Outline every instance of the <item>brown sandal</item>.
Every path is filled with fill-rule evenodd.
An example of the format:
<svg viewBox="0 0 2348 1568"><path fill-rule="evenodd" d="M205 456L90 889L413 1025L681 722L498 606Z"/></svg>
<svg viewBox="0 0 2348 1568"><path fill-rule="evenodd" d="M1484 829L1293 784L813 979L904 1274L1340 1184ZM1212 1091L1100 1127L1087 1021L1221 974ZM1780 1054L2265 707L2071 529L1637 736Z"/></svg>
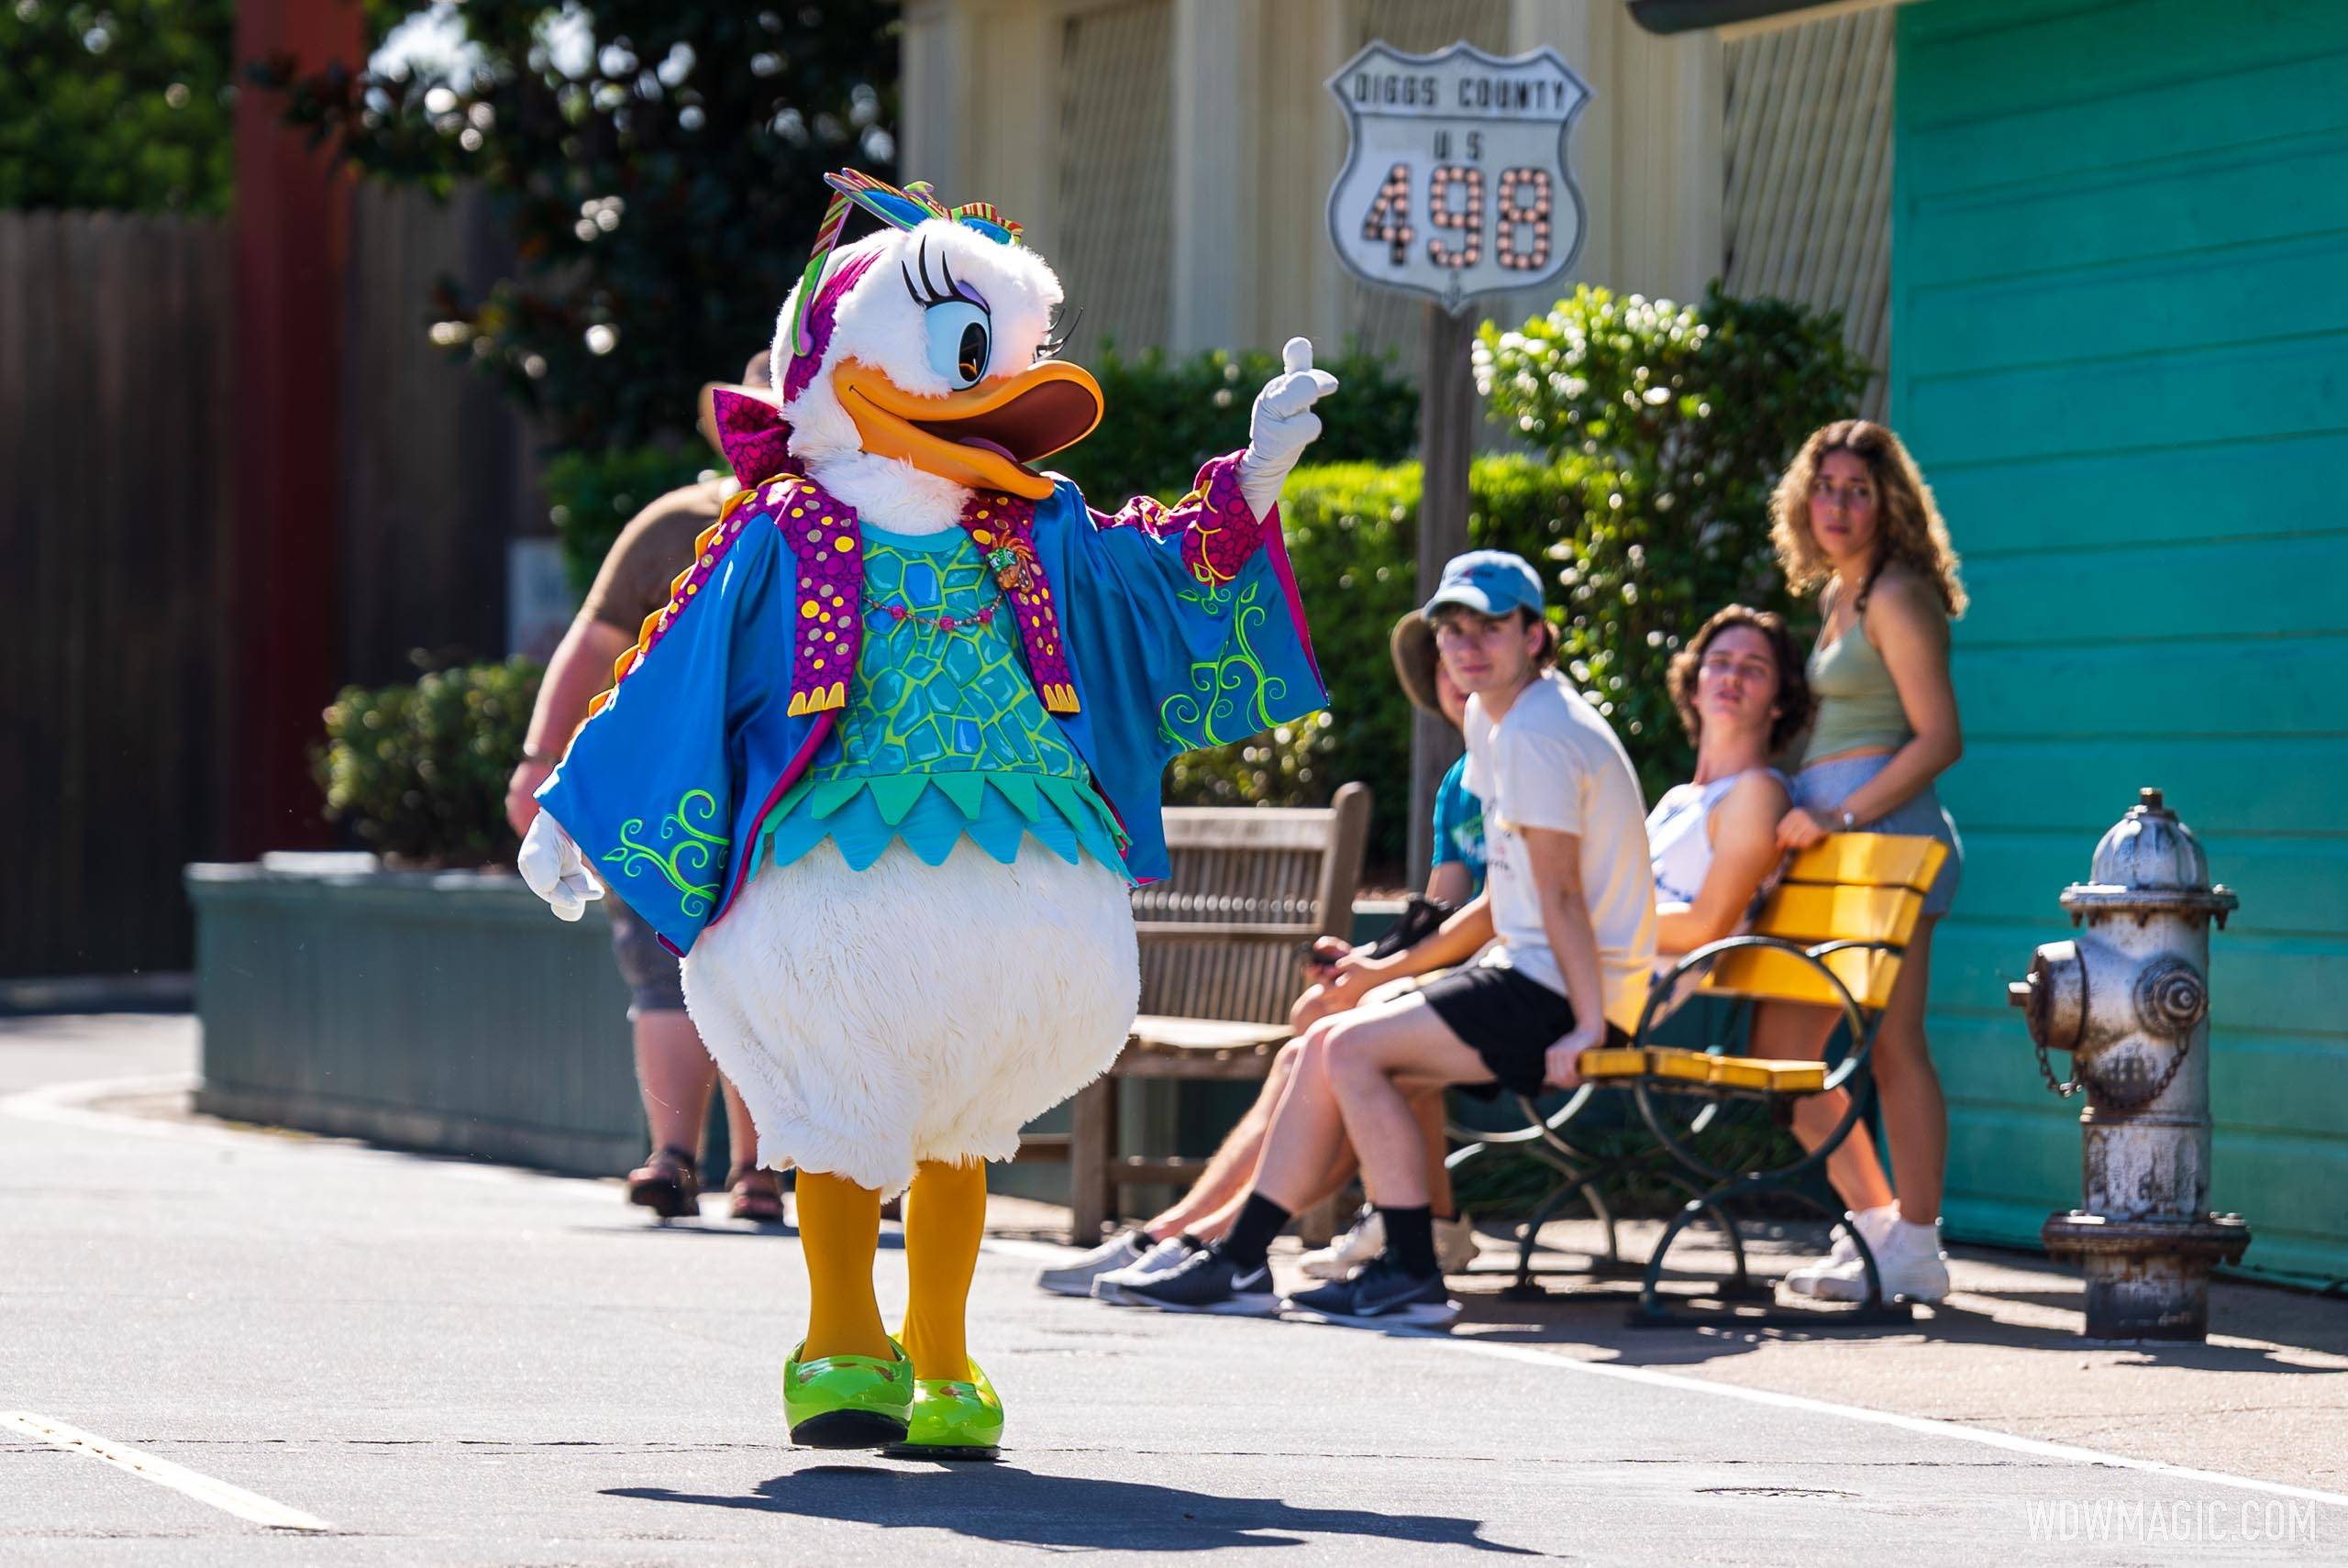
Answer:
<svg viewBox="0 0 2348 1568"><path fill-rule="evenodd" d="M627 1179L627 1199L633 1205L648 1208L661 1219L670 1220L698 1215L700 1192L694 1159L690 1153L670 1145L657 1149L645 1164L630 1173Z"/></svg>
<svg viewBox="0 0 2348 1568"><path fill-rule="evenodd" d="M734 1220L763 1224L781 1223L783 1217L783 1202L779 1174L770 1169L736 1165L728 1174L727 1184L731 1193L730 1215Z"/></svg>

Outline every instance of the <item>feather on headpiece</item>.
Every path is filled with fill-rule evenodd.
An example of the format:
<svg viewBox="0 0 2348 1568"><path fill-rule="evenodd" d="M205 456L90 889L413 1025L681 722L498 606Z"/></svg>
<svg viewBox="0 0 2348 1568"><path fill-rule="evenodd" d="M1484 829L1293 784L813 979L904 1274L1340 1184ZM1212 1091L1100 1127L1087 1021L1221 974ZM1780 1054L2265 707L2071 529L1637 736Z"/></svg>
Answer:
<svg viewBox="0 0 2348 1568"><path fill-rule="evenodd" d="M1018 245L1023 227L1008 219L990 202L970 202L949 207L941 203L927 182L915 182L902 189L857 171L845 170L825 177L834 193L819 230L810 261L800 283L791 334L794 355L808 355L813 349L810 311L821 287L826 264L839 241L850 205L860 207L894 229L910 230L925 221L941 220L961 224L1002 244Z"/></svg>

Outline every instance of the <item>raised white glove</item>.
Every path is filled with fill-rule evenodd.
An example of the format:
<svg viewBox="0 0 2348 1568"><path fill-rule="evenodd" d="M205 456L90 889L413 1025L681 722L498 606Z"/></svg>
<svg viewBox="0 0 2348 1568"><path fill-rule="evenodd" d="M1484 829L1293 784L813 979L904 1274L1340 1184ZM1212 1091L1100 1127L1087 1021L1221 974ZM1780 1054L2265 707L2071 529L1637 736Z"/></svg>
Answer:
<svg viewBox="0 0 2348 1568"><path fill-rule="evenodd" d="M587 865L576 845L548 812L540 812L532 821L517 857L517 869L530 889L548 903L556 916L572 922L581 918L587 902L603 898L604 889Z"/></svg>
<svg viewBox="0 0 2348 1568"><path fill-rule="evenodd" d="M1285 480L1306 448L1321 433L1322 423L1312 410L1314 403L1336 390L1339 383L1332 374L1312 368L1312 347L1307 337L1290 337L1283 348L1284 372L1268 382L1256 399L1251 414L1250 439L1238 465L1238 482L1244 496L1258 519L1267 515L1277 501Z"/></svg>

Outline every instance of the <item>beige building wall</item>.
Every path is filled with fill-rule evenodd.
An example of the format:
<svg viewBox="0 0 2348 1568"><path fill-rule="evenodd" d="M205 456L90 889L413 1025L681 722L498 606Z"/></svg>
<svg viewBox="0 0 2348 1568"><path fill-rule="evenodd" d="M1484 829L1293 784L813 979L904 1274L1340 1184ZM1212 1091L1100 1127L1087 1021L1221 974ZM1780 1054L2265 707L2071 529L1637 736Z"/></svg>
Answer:
<svg viewBox="0 0 2348 1568"><path fill-rule="evenodd" d="M1501 54L1552 45L1595 90L1570 141L1570 160L1589 208L1586 246L1566 282L1481 303L1484 313L1508 320L1543 307L1576 278L1629 292L1691 298L1722 270L1722 45L1711 36L1658 39L1638 29L1618 0L912 0L905 9L901 171L933 182L949 200L990 198L1024 224L1086 312L1073 348L1080 354L1111 337L1125 347L1273 347L1298 331L1335 346L1353 338L1415 359L1422 302L1357 284L1341 271L1326 236L1325 198L1345 157L1345 116L1324 82L1371 38L1423 51L1463 38Z"/></svg>

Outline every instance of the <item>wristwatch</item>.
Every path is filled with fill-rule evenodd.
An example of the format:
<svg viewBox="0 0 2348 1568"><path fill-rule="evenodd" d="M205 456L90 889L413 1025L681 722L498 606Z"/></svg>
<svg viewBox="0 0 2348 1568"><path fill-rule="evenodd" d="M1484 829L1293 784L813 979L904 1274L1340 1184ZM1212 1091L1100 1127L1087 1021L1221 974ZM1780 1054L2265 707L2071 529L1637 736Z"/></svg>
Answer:
<svg viewBox="0 0 2348 1568"><path fill-rule="evenodd" d="M1854 812L1846 808L1840 812L1840 830L1846 833L1855 830L1859 823Z"/></svg>

